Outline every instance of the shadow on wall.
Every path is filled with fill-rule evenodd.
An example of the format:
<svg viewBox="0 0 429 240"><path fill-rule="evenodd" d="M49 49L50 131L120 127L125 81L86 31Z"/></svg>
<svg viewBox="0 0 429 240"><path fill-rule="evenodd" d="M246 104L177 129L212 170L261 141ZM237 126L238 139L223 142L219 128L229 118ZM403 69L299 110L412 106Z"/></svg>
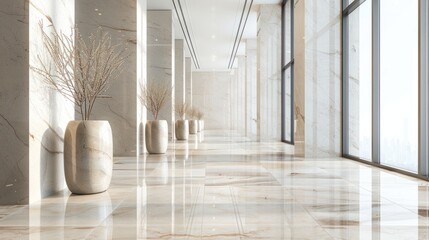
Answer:
<svg viewBox="0 0 429 240"><path fill-rule="evenodd" d="M53 194L65 188L64 180L65 181L64 171L63 148L63 138L58 135L50 126L44 133L41 140L40 159L40 188L41 197L45 197Z"/></svg>

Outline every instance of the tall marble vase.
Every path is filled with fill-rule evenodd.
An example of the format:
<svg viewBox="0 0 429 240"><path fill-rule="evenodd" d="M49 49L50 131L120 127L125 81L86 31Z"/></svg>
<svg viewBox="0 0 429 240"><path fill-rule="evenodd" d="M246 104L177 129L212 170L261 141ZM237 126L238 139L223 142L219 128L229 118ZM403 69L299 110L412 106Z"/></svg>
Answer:
<svg viewBox="0 0 429 240"><path fill-rule="evenodd" d="M152 121L147 121L145 131L145 139L147 151L152 154L163 154L167 152L168 142L168 124L166 120L154 120Z"/></svg>
<svg viewBox="0 0 429 240"><path fill-rule="evenodd" d="M177 140L187 140L189 136L189 125L188 120L177 120L175 124L175 132Z"/></svg>
<svg viewBox="0 0 429 240"><path fill-rule="evenodd" d="M108 121L103 121L87 120L85 121L70 121L67 126L64 139L64 166L66 182L70 191L75 194L93 194L103 192L108 189L111 181L113 168L113 150L112 131Z"/></svg>
<svg viewBox="0 0 429 240"><path fill-rule="evenodd" d="M189 133L192 134L196 134L198 131L198 120L189 120Z"/></svg>

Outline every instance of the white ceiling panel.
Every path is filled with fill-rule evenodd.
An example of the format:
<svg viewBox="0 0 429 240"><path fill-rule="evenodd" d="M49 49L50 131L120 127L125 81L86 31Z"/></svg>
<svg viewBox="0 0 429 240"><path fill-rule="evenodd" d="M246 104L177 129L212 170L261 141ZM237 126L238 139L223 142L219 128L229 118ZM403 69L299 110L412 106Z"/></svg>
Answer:
<svg viewBox="0 0 429 240"><path fill-rule="evenodd" d="M244 5L247 0L180 0L184 15L195 51L201 70L227 70L230 59ZM243 33L242 40L250 38L255 38L257 33L257 14L253 7L248 18L246 27ZM148 0L148 9L172 9L175 14L172 0ZM279 4L282 0L254 0L253 5L262 4ZM176 38L184 38L181 28L176 18L175 27L175 34ZM244 55L245 51L244 44L241 44L236 55ZM243 19L245 20L247 13L247 7ZM251 1L248 0L248 6Z"/></svg>

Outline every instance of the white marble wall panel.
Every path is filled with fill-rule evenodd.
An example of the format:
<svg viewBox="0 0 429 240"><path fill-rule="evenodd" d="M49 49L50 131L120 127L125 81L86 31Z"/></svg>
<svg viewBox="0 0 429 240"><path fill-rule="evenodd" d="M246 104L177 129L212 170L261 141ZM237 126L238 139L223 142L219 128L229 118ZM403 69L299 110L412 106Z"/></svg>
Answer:
<svg viewBox="0 0 429 240"><path fill-rule="evenodd" d="M205 121L205 129L211 130L216 129L224 130L231 129L233 122L231 122L232 117L236 112L237 107L234 103L231 98L234 94L231 93L235 90L231 87L231 83L236 81L235 73L227 71L221 72L222 71L210 72L198 72L193 72L193 106L194 106L204 111L205 115L204 119Z"/></svg>
<svg viewBox="0 0 429 240"><path fill-rule="evenodd" d="M167 120L169 128L169 137L171 140L174 135L174 104L175 100L174 81L175 58L174 53L175 52L173 26L173 14L171 10L149 10L147 13L147 52L148 70L147 82L156 82L163 85L171 86L172 90L172 95L169 101L161 111L158 118L159 119ZM148 119L153 119L152 115L148 114Z"/></svg>
<svg viewBox="0 0 429 240"><path fill-rule="evenodd" d="M0 6L1 10L0 15L0 31L1 35L0 42L0 135L1 142L0 147L0 163L1 167L0 182L0 204L23 204L28 203L29 199L29 124L29 64L29 57L28 53L29 41L29 3L20 1L1 1Z"/></svg>
<svg viewBox="0 0 429 240"><path fill-rule="evenodd" d="M238 128L238 114L237 109L238 103L237 90L238 84L237 77L238 79L237 69L233 69L232 74L233 72L233 76L229 82L230 96L230 107L229 105L230 111L230 129L233 130L237 130Z"/></svg>
<svg viewBox="0 0 429 240"><path fill-rule="evenodd" d="M305 1L305 121L305 152L306 156L339 156L341 153L341 5L340 1L332 0L319 1L319 0Z"/></svg>
<svg viewBox="0 0 429 240"><path fill-rule="evenodd" d="M279 51L281 48L281 4L271 4L269 5L259 5L259 15L257 23L258 29L257 44L258 58L257 56L258 66L258 110L259 140L281 140L281 51Z"/></svg>
<svg viewBox="0 0 429 240"><path fill-rule="evenodd" d="M85 38L100 26L106 31L110 33L114 42L118 44L126 45L128 57L119 78L111 82L109 89L106 93L110 98L99 99L95 104L91 119L104 120L108 120L112 128L113 133L114 153L115 156L132 156L137 154L137 90L138 86L137 79L137 35L136 31L137 25L137 0L76 0L76 23Z"/></svg>
<svg viewBox="0 0 429 240"><path fill-rule="evenodd" d="M147 81L147 0L137 0L137 70L137 111L137 124L136 122L137 130L137 154L140 155L146 152L144 136L144 128L146 121L147 117L147 113L146 109L138 98L138 96L141 96L141 86L145 85Z"/></svg>
<svg viewBox="0 0 429 240"><path fill-rule="evenodd" d="M247 39L246 42L246 101L246 136L253 140L257 139L257 85L257 70L256 47L256 39Z"/></svg>
<svg viewBox="0 0 429 240"><path fill-rule="evenodd" d="M318 1L314 0L300 1L295 2L295 74L294 78L295 84L295 106L297 123L295 137L295 154L310 157L315 156L322 157L339 156L341 152L341 5L339 1L333 0Z"/></svg>
<svg viewBox="0 0 429 240"><path fill-rule="evenodd" d="M40 75L30 72L30 107L29 111L30 141L30 183L29 187L30 195L30 202L37 201L44 197L64 189L65 185L63 157L63 140L65 129L69 121L74 119L74 105L57 92L47 87ZM38 23L43 20L44 27L44 31L48 32L52 30L52 23L57 30L67 35L71 34L74 26L74 0L51 0L47 1L41 0L32 0L30 3L30 20L29 24L30 32L30 44L29 48L30 60L30 65L34 67L41 67L39 59L40 57L47 65L51 60L44 47L42 37Z"/></svg>
<svg viewBox="0 0 429 240"><path fill-rule="evenodd" d="M294 8L294 106L294 114L296 122L294 131L295 151L295 155L300 156L305 156L305 87L305 31L304 24L302 24L305 20L305 1L301 0L295 3Z"/></svg>
<svg viewBox="0 0 429 240"><path fill-rule="evenodd" d="M192 61L191 57L186 57L185 60L185 73L186 83L185 81L186 92L185 101L190 105L192 105Z"/></svg>
<svg viewBox="0 0 429 240"><path fill-rule="evenodd" d="M175 104L181 104L185 103L186 99L186 91L185 70L185 49L184 40L182 39L176 39L175 42L175 82L174 86L175 90Z"/></svg>
<svg viewBox="0 0 429 240"><path fill-rule="evenodd" d="M237 64L237 87L235 90L237 97L237 102L236 111L238 116L237 117L237 132L245 136L246 132L246 86L246 57L244 56L237 56L237 60L236 58Z"/></svg>
<svg viewBox="0 0 429 240"><path fill-rule="evenodd" d="M2 1L0 5L1 11L0 16L2 23L0 27L1 38L0 43L0 49L2 53L0 57L0 96L0 138L4 140L0 146L0 161L2 166L0 176L0 205L17 204L25 204L39 200L41 197L49 195L64 188L63 165L63 133L68 121L73 119L73 105L65 100L62 96L43 85L39 76L35 76L30 70L30 66L39 67L38 57L47 62L51 60L44 49L38 24L41 19L45 26L52 24L65 33L70 31L74 23L74 0L48 1L32 0L30 1Z"/></svg>

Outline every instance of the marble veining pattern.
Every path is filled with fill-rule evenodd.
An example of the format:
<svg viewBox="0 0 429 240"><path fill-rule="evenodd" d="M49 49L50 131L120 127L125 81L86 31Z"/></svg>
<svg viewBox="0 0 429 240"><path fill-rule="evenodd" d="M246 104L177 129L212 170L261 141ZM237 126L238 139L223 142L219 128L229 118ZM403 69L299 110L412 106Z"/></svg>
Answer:
<svg viewBox="0 0 429 240"><path fill-rule="evenodd" d="M342 158L302 158L293 156L293 147L279 142L254 142L233 132L206 131L185 142L170 143L167 155L145 155L138 157L116 157L111 187L104 193L92 195L71 195L68 191L59 193L28 206L0 206L0 239L390 239L427 239L429 230L429 218L427 213L429 209L429 183Z"/></svg>
<svg viewBox="0 0 429 240"><path fill-rule="evenodd" d="M172 93L168 101L161 110L158 117L158 120L167 120L168 123L169 139L173 139L174 135L174 126L175 116L174 112L175 96L175 47L173 23L173 12L170 10L148 10L147 13L147 83L155 83L167 86L171 86ZM148 113L148 120L154 120L152 115Z"/></svg>
<svg viewBox="0 0 429 240"><path fill-rule="evenodd" d="M144 29L137 30L137 0L75 0L76 24L85 38L94 32L100 27L111 35L113 43L124 45L127 49L126 53L128 57L123 65L123 69L118 78L111 82L105 94L109 98L101 98L95 103L91 118L95 120L108 120L111 125L114 136L114 156L133 156L137 154L137 132L139 120L137 110L138 106L137 99L137 89L142 81L142 72L137 73L137 58L142 62L141 55L145 55L145 46L142 42L144 33ZM139 1L139 6L142 7L144 1ZM76 119L80 119L80 115L76 115ZM138 70L145 72L144 68Z"/></svg>
<svg viewBox="0 0 429 240"><path fill-rule="evenodd" d="M259 7L257 26L258 30L257 41L257 84L258 94L257 92L258 116L258 137L262 140L281 140L281 51L278 50L281 49L281 5L277 4L266 4Z"/></svg>

